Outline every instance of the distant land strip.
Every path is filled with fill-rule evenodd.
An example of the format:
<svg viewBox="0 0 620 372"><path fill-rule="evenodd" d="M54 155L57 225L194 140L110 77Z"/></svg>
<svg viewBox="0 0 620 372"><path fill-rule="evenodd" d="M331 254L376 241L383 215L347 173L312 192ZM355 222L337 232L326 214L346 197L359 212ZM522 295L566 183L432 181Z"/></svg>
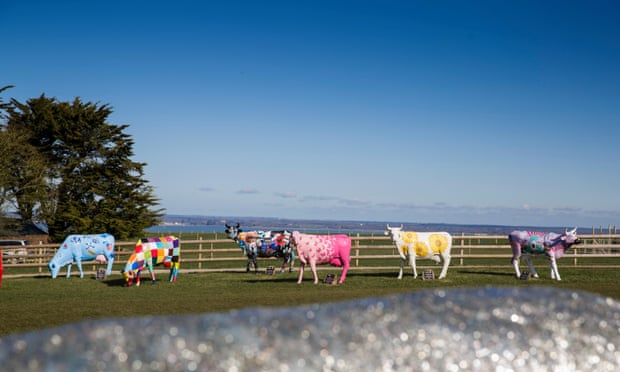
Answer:
<svg viewBox="0 0 620 372"><path fill-rule="evenodd" d="M243 230L304 230L354 232L367 233L383 233L386 229L386 224L393 226L403 225L405 229L422 232L433 231L444 231L454 234L477 234L500 235L507 234L514 230L543 231L563 231L567 228L572 228L576 226L532 226L480 225L437 223L417 223L394 221L364 221L340 220L292 219L269 217L213 216L187 215L164 215L162 226L224 226L224 224L234 224L239 223ZM592 226L582 226L582 234L591 231Z"/></svg>

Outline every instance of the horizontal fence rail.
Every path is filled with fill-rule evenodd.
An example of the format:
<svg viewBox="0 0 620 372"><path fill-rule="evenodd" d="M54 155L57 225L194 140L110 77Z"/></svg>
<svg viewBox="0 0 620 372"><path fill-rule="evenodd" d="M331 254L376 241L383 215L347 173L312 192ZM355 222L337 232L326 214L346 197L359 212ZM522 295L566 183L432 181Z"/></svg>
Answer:
<svg viewBox="0 0 620 372"><path fill-rule="evenodd" d="M181 239L181 272L238 271L245 271L246 259L237 245L231 239L218 239L216 234L216 238ZM453 239L450 268L481 268L504 267L508 270L513 270L510 262L512 252L506 235L467 235L452 235ZM557 262L559 266L620 268L620 235L612 234L579 235L583 243L574 246ZM350 234L352 240L351 263L350 270L399 269L400 257L394 245L388 237L381 235ZM42 244L23 246L1 246L4 278L49 275L47 265L58 249L59 244ZM113 275L119 275L133 250L136 243L132 242L116 242ZM274 258L259 258L259 269L264 270L270 266L279 269L283 262ZM89 261L83 263L84 273L90 275L107 266ZM417 259L418 270L429 269L440 269L440 265L426 259ZM74 264L70 272L72 276L79 275L79 271ZM544 262L542 258L535 258L535 263L538 267ZM59 272L59 277L66 276L66 266ZM319 270L333 267L319 265ZM157 268L156 272L165 272L165 269ZM298 267L299 261L295 260L294 266Z"/></svg>

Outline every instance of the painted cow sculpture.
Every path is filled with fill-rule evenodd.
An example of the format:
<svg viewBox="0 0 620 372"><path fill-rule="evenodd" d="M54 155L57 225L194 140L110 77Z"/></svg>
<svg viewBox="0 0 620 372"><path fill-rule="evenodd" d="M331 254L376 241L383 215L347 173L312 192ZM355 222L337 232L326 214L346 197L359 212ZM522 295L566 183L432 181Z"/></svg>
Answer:
<svg viewBox="0 0 620 372"><path fill-rule="evenodd" d="M519 231L518 230L511 232L508 236L513 255L511 261L518 279L521 275L519 264L519 260L522 255L529 266L531 275L537 278L539 277L534 267L532 260L532 255L545 255L548 259L550 263L550 275L552 279L561 280L558 270L556 260L562 257L567 250L571 248L573 244L580 244L581 242L577 235L577 227L572 230L565 229L565 233L559 234L551 232L545 233L541 232Z"/></svg>
<svg viewBox="0 0 620 372"><path fill-rule="evenodd" d="M421 232L403 231L403 226L397 227L391 227L386 224L387 230L384 234L390 236L396 247L400 256L400 269L398 279L402 279L404 263L409 259L410 266L412 267L414 279L417 278L416 258L421 258L430 259L438 263L443 262L441 273L438 278L442 279L446 277L451 258L452 236L446 232Z"/></svg>
<svg viewBox="0 0 620 372"><path fill-rule="evenodd" d="M137 242L133 252L121 273L125 281L127 286L131 286L135 279L136 286L140 286L141 276L141 271L146 267L151 275L152 284L156 284L155 274L152 268L156 265L162 265L167 268L170 268L169 281L175 283L180 265L180 256L181 250L179 240L173 236L167 236L159 238L143 238Z"/></svg>
<svg viewBox="0 0 620 372"><path fill-rule="evenodd" d="M305 265L309 263L313 274L314 284L318 284L318 276L316 270L316 264L330 264L334 266L343 268L338 283L341 284L345 281L350 263L350 259L351 241L350 237L344 234L330 235L314 235L304 234L297 231L292 232L292 242L297 249L297 253L300 260L300 267L298 281L298 285L302 282Z"/></svg>
<svg viewBox="0 0 620 372"><path fill-rule="evenodd" d="M114 257L114 248L115 240L113 235L107 233L86 235L68 235L48 264L48 269L50 270L52 278L56 278L60 270L63 266L67 265L67 278L70 277L72 263L75 262L80 272L80 278L84 277L82 266L82 261L95 261L99 263L107 263L106 276L111 274Z"/></svg>
<svg viewBox="0 0 620 372"><path fill-rule="evenodd" d="M282 265L279 273L284 273L288 264L289 272L293 271L292 270L295 257L294 252L290 243L291 237L289 232L285 230L279 231L252 231L244 232L238 223L234 226L225 224L227 237L235 241L242 250L247 259L246 268L246 272L249 272L252 265L254 266L255 272L258 272L258 265L257 258L267 258L272 257L282 259Z"/></svg>

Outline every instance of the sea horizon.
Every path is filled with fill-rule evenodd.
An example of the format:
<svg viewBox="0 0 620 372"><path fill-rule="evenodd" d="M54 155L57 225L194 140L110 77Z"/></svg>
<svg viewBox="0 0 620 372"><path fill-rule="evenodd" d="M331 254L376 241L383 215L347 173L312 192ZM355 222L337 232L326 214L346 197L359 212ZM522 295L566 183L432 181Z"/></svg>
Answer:
<svg viewBox="0 0 620 372"><path fill-rule="evenodd" d="M386 225L395 226L403 225L403 229L423 232L434 231L443 231L453 234L466 234L503 235L515 230L542 231L562 232L566 229L578 228L583 233L596 233L600 230L604 233L615 233L615 226L599 226L538 226L516 225L484 225L476 224L430 223L383 221L322 220L316 219L297 219L265 217L181 215L165 215L161 224L147 228L145 232L156 233L224 233L226 224L235 224L239 223L242 230L256 230L269 231L278 230L299 231L309 233L383 234L386 229Z"/></svg>

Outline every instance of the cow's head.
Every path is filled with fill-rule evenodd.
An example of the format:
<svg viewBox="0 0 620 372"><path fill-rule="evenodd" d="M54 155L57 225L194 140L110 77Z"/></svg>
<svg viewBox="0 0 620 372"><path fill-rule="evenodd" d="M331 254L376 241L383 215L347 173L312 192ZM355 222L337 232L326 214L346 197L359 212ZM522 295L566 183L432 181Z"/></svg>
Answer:
<svg viewBox="0 0 620 372"><path fill-rule="evenodd" d="M52 258L48 264L48 268L51 274L52 278L56 278L60 270L63 266L68 264L73 261L73 256L71 250L67 245L63 244Z"/></svg>
<svg viewBox="0 0 620 372"><path fill-rule="evenodd" d="M121 276L124 278L126 287L127 286L132 286L134 277L135 276L133 271L131 270L127 270L123 269L122 271L121 269Z"/></svg>
<svg viewBox="0 0 620 372"><path fill-rule="evenodd" d="M49 271L50 271L52 278L56 278L58 274L60 269L60 265L55 262L53 260L49 262L48 267Z"/></svg>
<svg viewBox="0 0 620 372"><path fill-rule="evenodd" d="M240 229L240 225L238 222L235 227L227 224L225 224L226 229L224 231L228 238L232 239L233 240L237 240L238 238L239 233L243 231Z"/></svg>
<svg viewBox="0 0 620 372"><path fill-rule="evenodd" d="M573 228L575 229L568 231L570 230L566 229L564 235L563 233L561 238L563 242L564 246L568 248L574 244L580 244L581 242L577 235L577 227Z"/></svg>
<svg viewBox="0 0 620 372"><path fill-rule="evenodd" d="M399 239L402 234L403 224L402 226L402 223L400 227L390 227L388 223L386 226L387 230L383 233L387 236L389 236L394 240L395 240Z"/></svg>
<svg viewBox="0 0 620 372"><path fill-rule="evenodd" d="M293 231L291 234L290 239L291 244L296 247L297 246L301 236L299 231Z"/></svg>

